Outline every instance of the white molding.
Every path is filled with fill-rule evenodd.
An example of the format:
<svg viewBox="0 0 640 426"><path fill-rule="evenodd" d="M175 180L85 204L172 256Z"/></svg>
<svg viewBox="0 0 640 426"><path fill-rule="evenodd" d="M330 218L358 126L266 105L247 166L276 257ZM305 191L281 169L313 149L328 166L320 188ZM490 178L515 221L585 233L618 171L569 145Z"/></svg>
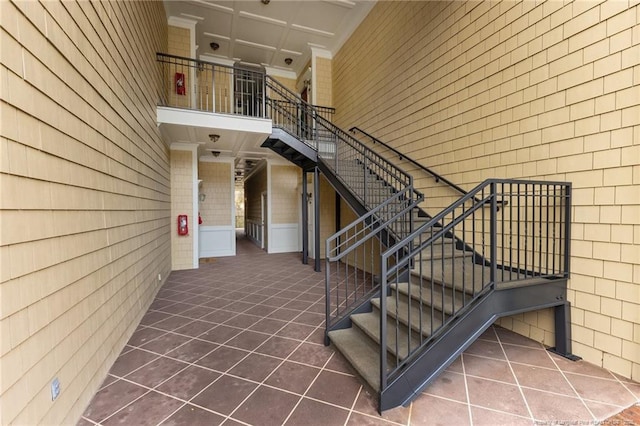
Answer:
<svg viewBox="0 0 640 426"><path fill-rule="evenodd" d="M330 50L323 49L316 47L311 47L312 57L319 57L329 59L333 59L333 54Z"/></svg>
<svg viewBox="0 0 640 426"><path fill-rule="evenodd" d="M268 66L264 66L267 75L297 80L297 74L293 71L285 70L273 67Z"/></svg>
<svg viewBox="0 0 640 426"><path fill-rule="evenodd" d="M300 252L300 246L299 240L300 230L299 223L287 223L285 224L272 224L271 227L274 238L270 238L274 243L270 245L270 253Z"/></svg>
<svg viewBox="0 0 640 426"><path fill-rule="evenodd" d="M197 151L199 144L195 143L176 142L172 142L170 145L170 150L185 151L191 151L195 150Z"/></svg>
<svg viewBox="0 0 640 426"><path fill-rule="evenodd" d="M229 67L233 67L236 61L225 58L220 57L205 53L200 55L199 58L202 61L204 61L212 63Z"/></svg>
<svg viewBox="0 0 640 426"><path fill-rule="evenodd" d="M217 128L223 130L241 131L260 134L267 136L272 133L272 120L268 119L240 116L238 117L226 114L220 114L187 109L157 106L157 122L160 124L170 124L199 127L212 128Z"/></svg>
<svg viewBox="0 0 640 426"><path fill-rule="evenodd" d="M205 247L199 247L199 257L214 257L233 256L236 254L235 233L235 228L232 226L200 226L199 233L203 234L202 242L207 246Z"/></svg>
<svg viewBox="0 0 640 426"><path fill-rule="evenodd" d="M210 155L205 156L205 155L199 157L199 162L212 163L229 163L233 164L235 161L235 157L217 157L217 158Z"/></svg>
<svg viewBox="0 0 640 426"><path fill-rule="evenodd" d="M168 19L168 25L187 29L191 29L195 30L195 25L196 27L197 22L198 21L190 19L174 16L170 16Z"/></svg>

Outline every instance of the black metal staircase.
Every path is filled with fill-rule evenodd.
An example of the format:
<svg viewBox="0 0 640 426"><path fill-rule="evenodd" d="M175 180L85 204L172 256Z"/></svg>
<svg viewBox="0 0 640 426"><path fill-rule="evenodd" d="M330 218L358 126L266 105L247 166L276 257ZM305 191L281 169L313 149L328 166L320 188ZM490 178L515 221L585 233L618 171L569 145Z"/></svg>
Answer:
<svg viewBox="0 0 640 426"><path fill-rule="evenodd" d="M326 240L326 341L334 344L378 394L380 411L408 403L426 387L499 317L546 308L554 308L556 317L556 351L570 358L570 313L567 298L567 281L569 274L571 185L564 182L505 180L489 179L470 191L466 191L395 150L391 150L399 159L412 161L441 182L461 193L462 197L436 215L430 215L419 207L424 197L413 188L413 178L387 159L315 113L312 107L290 97L289 102L299 104L287 110L304 111L305 122L291 113L290 118L297 121L297 139L316 149L318 165L340 195L344 197L361 217ZM295 142L287 144L286 137L277 141L270 140L264 144L278 151L280 143L295 150ZM356 127L375 143L380 141ZM313 155L305 155L307 161L313 161Z"/></svg>
<svg viewBox="0 0 640 426"><path fill-rule="evenodd" d="M254 103L265 106L260 116L271 118L274 132L262 144L307 171L318 169L360 217L326 240L326 344L333 343L378 394L380 411L408 403L426 387L499 317L546 308L555 310L555 351L571 358L570 313L567 292L570 258L571 184L564 182L488 179L468 192L387 145L386 149L402 161L408 160L463 196L439 212L431 212L421 192L415 190L413 177L389 158L336 126L328 119L327 110L309 104L268 76L262 76L264 99ZM375 144L382 142L358 128Z"/></svg>

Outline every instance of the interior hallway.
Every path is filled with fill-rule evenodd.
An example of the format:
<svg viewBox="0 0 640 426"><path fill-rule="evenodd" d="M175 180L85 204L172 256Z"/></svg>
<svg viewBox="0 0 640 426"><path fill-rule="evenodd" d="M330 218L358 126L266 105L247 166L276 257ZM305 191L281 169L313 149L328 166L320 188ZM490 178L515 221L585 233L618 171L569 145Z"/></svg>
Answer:
<svg viewBox="0 0 640 426"><path fill-rule="evenodd" d="M102 424L153 425L330 425L532 424L536 421L591 421L605 419L640 400L640 385L584 362L571 362L549 353L538 343L498 327L492 327L475 343L409 407L400 407L378 416L371 393L337 352L323 345L324 297L324 273L314 273L312 264L302 266L299 253L267 254L242 237L237 240L237 256L213 259L196 270L172 272L84 414L78 425Z"/></svg>

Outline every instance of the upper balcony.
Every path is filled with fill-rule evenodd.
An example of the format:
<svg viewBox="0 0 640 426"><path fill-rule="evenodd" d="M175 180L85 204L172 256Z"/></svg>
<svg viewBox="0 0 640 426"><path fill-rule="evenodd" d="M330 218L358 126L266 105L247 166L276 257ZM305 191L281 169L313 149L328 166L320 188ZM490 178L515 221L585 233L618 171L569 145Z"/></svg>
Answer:
<svg viewBox="0 0 640 426"><path fill-rule="evenodd" d="M300 135L300 129L309 129L313 127L310 107L315 113L331 120L334 108L309 106L296 94L267 74L263 68L253 67L238 63L233 66L229 66L193 59L158 53L157 60L161 69L163 85L162 96L157 109L157 120L163 132L170 142L196 143L201 146L201 155L211 151L216 155L236 158L236 163L244 158L253 162L273 155L271 151L262 149L261 145L272 133L273 127L290 128L291 133Z"/></svg>

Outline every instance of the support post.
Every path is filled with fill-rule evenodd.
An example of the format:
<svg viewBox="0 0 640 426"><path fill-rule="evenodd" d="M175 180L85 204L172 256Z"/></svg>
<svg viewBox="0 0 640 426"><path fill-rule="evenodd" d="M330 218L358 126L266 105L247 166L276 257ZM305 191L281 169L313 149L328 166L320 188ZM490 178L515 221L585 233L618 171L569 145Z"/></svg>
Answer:
<svg viewBox="0 0 640 426"><path fill-rule="evenodd" d="M302 206L302 264L308 264L308 209L307 205L308 201L308 187L307 172L304 170L302 170L302 196L301 200Z"/></svg>
<svg viewBox="0 0 640 426"><path fill-rule="evenodd" d="M555 324L555 347L548 350L573 361L581 360L581 358L571 353L571 325L570 304L567 300L565 303L555 306L554 310Z"/></svg>
<svg viewBox="0 0 640 426"><path fill-rule="evenodd" d="M314 237L314 244L315 262L314 269L317 273L321 271L320 258L320 205L320 198L319 194L320 190L319 178L320 174L319 169L316 165L314 171Z"/></svg>

